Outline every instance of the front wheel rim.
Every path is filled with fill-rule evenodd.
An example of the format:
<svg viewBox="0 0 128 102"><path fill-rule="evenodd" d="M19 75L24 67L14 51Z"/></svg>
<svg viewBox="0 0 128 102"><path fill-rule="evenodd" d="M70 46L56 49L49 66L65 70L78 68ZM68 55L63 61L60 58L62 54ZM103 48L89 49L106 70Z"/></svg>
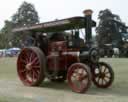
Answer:
<svg viewBox="0 0 128 102"><path fill-rule="evenodd" d="M104 63L99 63L97 67L95 69L93 73L93 81L96 86L100 88L108 88L112 83L114 79L114 73L112 69L108 64Z"/></svg>

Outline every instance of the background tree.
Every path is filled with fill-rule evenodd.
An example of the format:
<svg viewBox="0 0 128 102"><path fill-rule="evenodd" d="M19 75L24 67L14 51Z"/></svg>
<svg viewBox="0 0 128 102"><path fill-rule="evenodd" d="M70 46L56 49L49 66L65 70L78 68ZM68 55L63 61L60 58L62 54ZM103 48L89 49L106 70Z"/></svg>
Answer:
<svg viewBox="0 0 128 102"><path fill-rule="evenodd" d="M22 4L14 15L12 15L12 19L10 21L8 20L5 21L5 24L3 28L1 29L0 34L0 38L2 42L0 46L1 48L16 47L21 47L26 39L25 40L26 36L25 38L26 35L22 34L14 34L12 33L12 29L15 28L25 26L34 24L39 23L39 20L38 13L35 8L33 4L25 2L22 3ZM28 39L30 38L28 37L27 37Z"/></svg>
<svg viewBox="0 0 128 102"><path fill-rule="evenodd" d="M12 22L17 26L31 25L34 24L39 23L39 19L37 11L35 9L34 5L30 3L24 2L23 3L19 8L17 12L12 16Z"/></svg>
<svg viewBox="0 0 128 102"><path fill-rule="evenodd" d="M10 21L6 20L5 23L4 27L1 29L0 33L1 45L0 43L1 46L0 47L3 48L7 48L12 46L12 41L11 43L12 37L12 32L11 31L13 27L13 23Z"/></svg>
<svg viewBox="0 0 128 102"><path fill-rule="evenodd" d="M0 49L4 49L7 43L4 41L6 41L5 37L1 32L0 34Z"/></svg>
<svg viewBox="0 0 128 102"><path fill-rule="evenodd" d="M126 27L124 23L123 23L118 15L112 13L109 9L104 9L106 10L101 10L99 13L98 17L99 21L99 24L97 28L96 27L97 39L99 46L108 43L112 43L113 40L115 40L119 39L120 35L119 33L120 29L127 29L124 27Z"/></svg>

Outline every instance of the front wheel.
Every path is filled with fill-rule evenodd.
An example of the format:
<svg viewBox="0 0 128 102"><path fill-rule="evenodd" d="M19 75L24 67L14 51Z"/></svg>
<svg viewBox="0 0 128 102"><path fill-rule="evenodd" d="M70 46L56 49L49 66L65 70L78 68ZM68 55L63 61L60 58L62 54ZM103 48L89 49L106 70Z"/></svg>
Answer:
<svg viewBox="0 0 128 102"><path fill-rule="evenodd" d="M93 78L92 77L93 82L97 87L102 88L109 88L107 87L111 86L112 82L113 84L114 78L114 73L111 66L108 64L104 62L99 62L95 67L92 72Z"/></svg>
<svg viewBox="0 0 128 102"><path fill-rule="evenodd" d="M70 66L68 71L67 76L68 83L71 88L74 92L82 93L86 92L89 87L90 87L91 83L91 75L89 67L84 64L80 63L76 63Z"/></svg>

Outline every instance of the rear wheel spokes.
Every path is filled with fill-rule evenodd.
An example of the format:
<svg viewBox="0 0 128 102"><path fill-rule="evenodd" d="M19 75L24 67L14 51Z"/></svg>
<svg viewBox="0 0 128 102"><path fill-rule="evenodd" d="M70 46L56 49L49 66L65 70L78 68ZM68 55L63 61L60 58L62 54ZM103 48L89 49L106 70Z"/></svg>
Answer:
<svg viewBox="0 0 128 102"><path fill-rule="evenodd" d="M33 71L28 72L30 73L31 81L34 82L34 76Z"/></svg>
<svg viewBox="0 0 128 102"><path fill-rule="evenodd" d="M27 71L26 76L26 80L28 80L29 82L33 82L38 78L35 77L35 73L32 71Z"/></svg>
<svg viewBox="0 0 128 102"><path fill-rule="evenodd" d="M33 53L31 52L29 60L31 62L33 58Z"/></svg>
<svg viewBox="0 0 128 102"><path fill-rule="evenodd" d="M32 79L34 83L38 78L38 74L34 71L32 71Z"/></svg>
<svg viewBox="0 0 128 102"><path fill-rule="evenodd" d="M28 56L24 59L21 59L22 64L24 67L25 68L20 71L20 72L24 73L25 71L27 75L28 74L33 80L34 76L31 75L34 74L34 71L40 71L40 67L38 59L38 56L37 58L33 52L32 51L29 55L27 52L26 56ZM32 65L30 67L32 68L28 70L29 69L26 69L27 64L28 64ZM30 56L28 59L27 57L30 55ZM33 60L33 58L34 58L34 59ZM26 62L26 63L25 64L25 62Z"/></svg>
<svg viewBox="0 0 128 102"><path fill-rule="evenodd" d="M20 58L21 63L25 65L27 64L27 61L26 60L22 58L21 60Z"/></svg>
<svg viewBox="0 0 128 102"><path fill-rule="evenodd" d="M26 68L22 69L21 68L20 73L26 73L26 69L24 69Z"/></svg>
<svg viewBox="0 0 128 102"><path fill-rule="evenodd" d="M40 69L33 69L33 71L36 77L37 76L40 74Z"/></svg>
<svg viewBox="0 0 128 102"><path fill-rule="evenodd" d="M32 66L32 68L30 72L31 73L31 77L33 82L39 78L40 71L40 67L38 66L39 67L35 66L37 67L33 66L35 67Z"/></svg>
<svg viewBox="0 0 128 102"><path fill-rule="evenodd" d="M39 85L44 78L43 69L42 71L43 63L45 67L45 64L42 59L45 57L43 57L44 55L40 49L35 47L30 47L32 48L26 48L22 49L21 53L19 54L17 62L17 66L18 74L22 82L26 85L31 86L35 86Z"/></svg>
<svg viewBox="0 0 128 102"><path fill-rule="evenodd" d="M35 55L36 57L36 55L33 51L29 50L28 50L24 52L24 58L27 63L31 63Z"/></svg>
<svg viewBox="0 0 128 102"><path fill-rule="evenodd" d="M36 65L31 67L33 68L32 69L36 70L40 69L40 66Z"/></svg>
<svg viewBox="0 0 128 102"><path fill-rule="evenodd" d="M35 58L31 61L32 65L40 64L39 63L38 57L33 57Z"/></svg>
<svg viewBox="0 0 128 102"><path fill-rule="evenodd" d="M35 53L31 52L29 60L31 63L32 61L35 57L36 56Z"/></svg>
<svg viewBox="0 0 128 102"><path fill-rule="evenodd" d="M26 52L25 53L25 59L27 64L30 63L30 51Z"/></svg>
<svg viewBox="0 0 128 102"><path fill-rule="evenodd" d="M37 78L38 78L38 76L39 72L35 71L33 71L34 77Z"/></svg>

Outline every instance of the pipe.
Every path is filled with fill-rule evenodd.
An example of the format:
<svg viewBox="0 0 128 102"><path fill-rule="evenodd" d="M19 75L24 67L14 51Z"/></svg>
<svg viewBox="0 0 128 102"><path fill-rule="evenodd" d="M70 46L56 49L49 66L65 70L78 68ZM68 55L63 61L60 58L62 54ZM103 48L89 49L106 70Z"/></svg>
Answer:
<svg viewBox="0 0 128 102"><path fill-rule="evenodd" d="M83 11L85 18L85 34L86 32L85 37L86 42L91 42L92 38L92 15L93 11L90 9L86 9L88 10L84 10L84 13Z"/></svg>

